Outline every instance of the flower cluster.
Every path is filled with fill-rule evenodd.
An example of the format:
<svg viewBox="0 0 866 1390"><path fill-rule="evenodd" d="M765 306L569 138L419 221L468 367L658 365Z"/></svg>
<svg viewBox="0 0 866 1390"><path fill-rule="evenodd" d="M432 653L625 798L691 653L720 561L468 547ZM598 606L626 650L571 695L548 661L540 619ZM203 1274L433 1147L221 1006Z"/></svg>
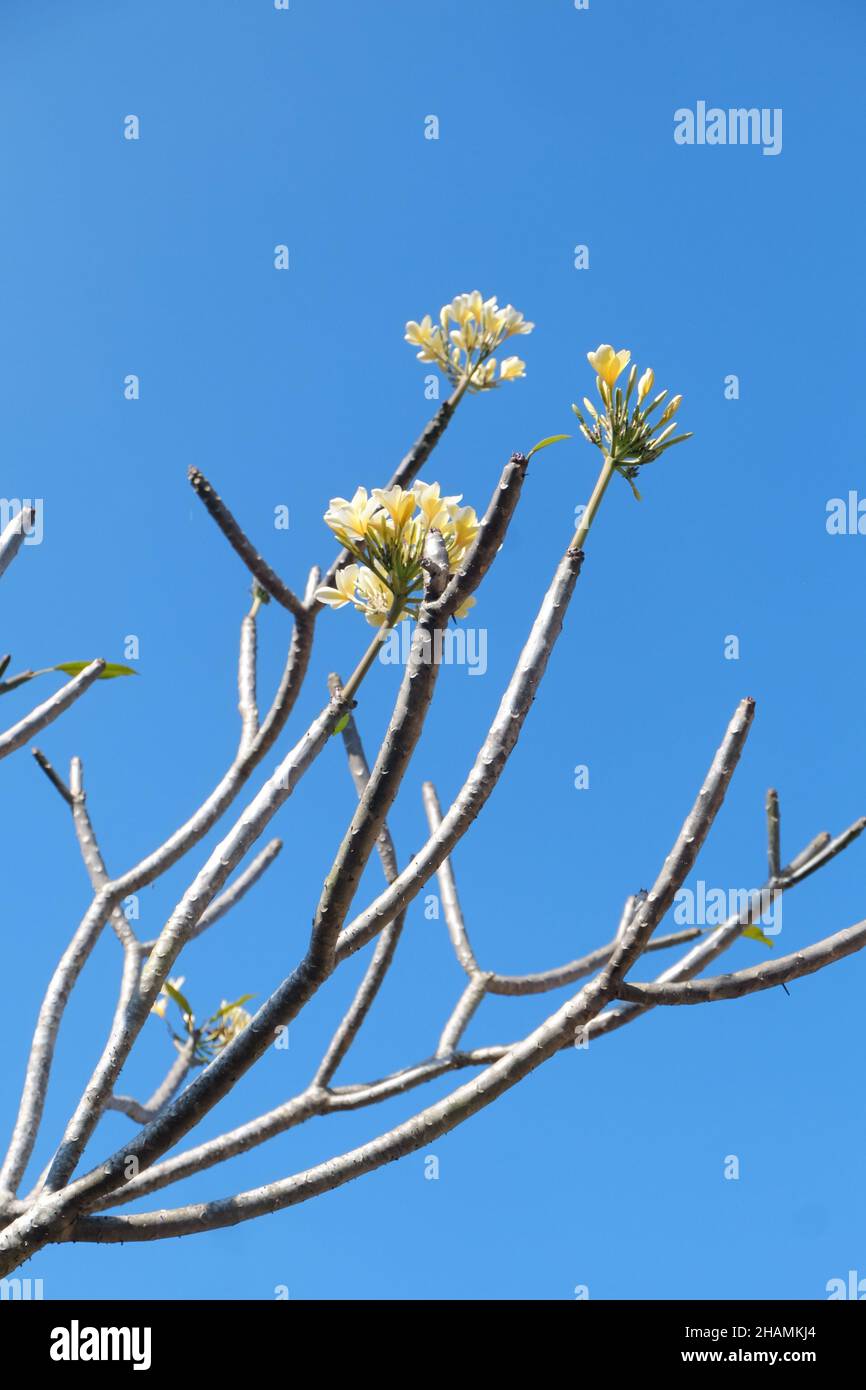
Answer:
<svg viewBox="0 0 866 1390"><path fill-rule="evenodd" d="M607 343L586 355L597 376L597 385L603 408L600 412L587 397L583 400L589 422L575 404L572 407L585 437L611 459L617 471L629 481L636 497L640 497L633 481L641 467L655 460L667 449L691 437L691 432L673 436L675 426L672 422L683 397L677 394L668 401L659 417L651 423L650 417L666 401L667 390L660 391L647 406L643 406L654 386L654 372L649 367L639 378L637 365L632 365L624 394L616 382L630 362L631 354L628 350L616 351ZM629 409L636 384L637 388L634 408Z"/></svg>
<svg viewBox="0 0 866 1390"><path fill-rule="evenodd" d="M406 324L405 340L420 349L417 355L422 362L435 363L455 387L464 381L470 391L488 390L525 375L525 364L517 355L502 358L497 374L497 362L493 355L508 338L532 332L534 324L525 320L522 313L510 305L500 308L495 297L483 301L479 291L460 295L441 308L438 325L427 315L419 322L411 321Z"/></svg>
<svg viewBox="0 0 866 1390"><path fill-rule="evenodd" d="M245 995L231 1003L223 1001L220 1008L200 1026L196 1026L196 1020L189 1001L181 991L186 977L179 977L165 982L151 1012L166 1021L173 1040L178 1049L183 1049L192 1044L192 1063L203 1065L208 1063L235 1037L246 1028L252 1017L243 1006L253 996ZM185 1037L178 1036L168 1023L167 1012L168 1005L172 1000L180 1011Z"/></svg>
<svg viewBox="0 0 866 1390"><path fill-rule="evenodd" d="M463 496L441 497L439 483L426 484L418 480L409 491L396 486L386 490L374 488L369 496L365 488L359 487L351 500L333 498L323 520L357 561L342 568L336 574L333 587L323 586L316 591L318 600L336 609L351 604L372 626L394 626L408 616L417 617L423 595L424 575L422 563L427 535L432 529L440 533L446 549L450 572L454 572L478 532L479 525L474 508L459 505ZM462 618L476 600L468 598L455 615Z"/></svg>

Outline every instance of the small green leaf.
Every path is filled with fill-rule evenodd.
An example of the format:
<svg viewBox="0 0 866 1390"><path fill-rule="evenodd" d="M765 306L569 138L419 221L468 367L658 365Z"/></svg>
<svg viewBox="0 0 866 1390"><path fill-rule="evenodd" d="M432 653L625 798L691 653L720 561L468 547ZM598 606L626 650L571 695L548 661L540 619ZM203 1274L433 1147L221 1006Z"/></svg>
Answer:
<svg viewBox="0 0 866 1390"><path fill-rule="evenodd" d="M188 1016L192 1016L192 1010L188 1001L185 997L170 981L166 981L163 986L164 991L181 1009L184 1015Z"/></svg>
<svg viewBox="0 0 866 1390"><path fill-rule="evenodd" d="M774 942L766 936L759 926L752 924L743 928L742 935L750 939L762 942L769 948L774 949Z"/></svg>
<svg viewBox="0 0 866 1390"><path fill-rule="evenodd" d="M333 734L336 735L340 733L348 726L350 715L347 713L342 716L333 729Z"/></svg>
<svg viewBox="0 0 866 1390"><path fill-rule="evenodd" d="M254 998L254 994L246 994L241 996L234 1002L223 1005L207 1022L212 1022L220 1018Z"/></svg>
<svg viewBox="0 0 866 1390"><path fill-rule="evenodd" d="M119 664L108 663L97 679L105 679L138 674L133 668ZM92 664L92 661L77 661L60 663L50 669L59 671L73 677L79 674L88 666Z"/></svg>
<svg viewBox="0 0 866 1390"><path fill-rule="evenodd" d="M537 443L529 452L526 456L528 461L535 453L550 445L570 438L571 436L567 434L560 434L547 437Z"/></svg>

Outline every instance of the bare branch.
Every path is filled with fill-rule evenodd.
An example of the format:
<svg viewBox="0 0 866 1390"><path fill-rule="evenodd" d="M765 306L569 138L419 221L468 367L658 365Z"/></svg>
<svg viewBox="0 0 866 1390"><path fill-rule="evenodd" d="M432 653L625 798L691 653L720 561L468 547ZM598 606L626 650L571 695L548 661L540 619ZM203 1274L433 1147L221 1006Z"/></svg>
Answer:
<svg viewBox="0 0 866 1390"><path fill-rule="evenodd" d="M257 628L255 611L251 611L242 619L238 667L238 706L241 719L241 733L239 753L243 753L253 746L259 727L259 717L257 699Z"/></svg>
<svg viewBox="0 0 866 1390"><path fill-rule="evenodd" d="M187 474L194 490L219 528L261 587L298 620L306 613L302 602L267 563L255 548L230 511L209 482L197 467L191 465Z"/></svg>
<svg viewBox="0 0 866 1390"><path fill-rule="evenodd" d="M28 507L23 507L11 520L0 535L0 576L3 575L18 553L25 540L27 531L32 526L35 515L33 509Z"/></svg>
<svg viewBox="0 0 866 1390"><path fill-rule="evenodd" d="M38 749L34 747L31 751L37 764L60 795L71 808L73 803L73 798L69 788L53 767L45 755Z"/></svg>
<svg viewBox="0 0 866 1390"><path fill-rule="evenodd" d="M17 723L0 735L0 758L6 757L21 747L55 720L85 693L105 668L105 660L98 659L92 662L51 696Z"/></svg>
<svg viewBox="0 0 866 1390"><path fill-rule="evenodd" d="M436 1053L438 1059L454 1052L465 1030L486 995L489 976L480 971L472 975L442 1032Z"/></svg>
<svg viewBox="0 0 866 1390"><path fill-rule="evenodd" d="M568 550L559 564L490 729L465 782L438 829L384 893L344 929L337 944L337 960L341 960L362 946L410 903L469 828L491 794L516 743L562 627L564 617L580 571L583 553Z"/></svg>
<svg viewBox="0 0 866 1390"><path fill-rule="evenodd" d="M381 934L370 962L349 1009L339 1025L327 1049L314 1079L314 1086L327 1087L367 1016L392 961L405 922L405 914L400 914ZM359 800L364 796L370 780L370 771L354 718L350 715L342 734L349 767ZM376 843L386 882L392 882L398 872L396 853L387 823L384 821ZM341 683L337 674L329 676L329 687L333 696L340 689Z"/></svg>
<svg viewBox="0 0 866 1390"><path fill-rule="evenodd" d="M437 879L442 907L448 932L459 963L468 975L473 976L479 968L468 938L450 859L447 855L437 868ZM425 782L422 786L422 797L431 835L438 831L442 821L441 808L436 790L432 782Z"/></svg>
<svg viewBox="0 0 866 1390"><path fill-rule="evenodd" d="M224 917L246 894L262 876L275 860L283 848L282 839L274 838L264 847L248 866L226 890L212 901L190 933L188 940L194 940ZM157 943L151 942L151 949Z"/></svg>
<svg viewBox="0 0 866 1390"><path fill-rule="evenodd" d="M739 998L751 993L778 986L792 980L815 972L862 949L866 943L866 919L816 943L773 961L766 961L736 972L703 979L672 983L621 984L617 991L619 998L633 1003L665 1006L696 1004Z"/></svg>
<svg viewBox="0 0 866 1390"><path fill-rule="evenodd" d="M105 1109L120 1111L139 1124L146 1124L156 1117L175 1094L187 1076L192 1065L195 1052L195 1038L188 1038L178 1050L178 1054L168 1071L163 1081L146 1102L140 1103L129 1097L113 1095L107 1099Z"/></svg>
<svg viewBox="0 0 866 1390"><path fill-rule="evenodd" d="M766 811L768 835L768 855L769 877L772 881L780 876L781 869L780 840L780 817L778 792L774 789L768 789L766 803Z"/></svg>

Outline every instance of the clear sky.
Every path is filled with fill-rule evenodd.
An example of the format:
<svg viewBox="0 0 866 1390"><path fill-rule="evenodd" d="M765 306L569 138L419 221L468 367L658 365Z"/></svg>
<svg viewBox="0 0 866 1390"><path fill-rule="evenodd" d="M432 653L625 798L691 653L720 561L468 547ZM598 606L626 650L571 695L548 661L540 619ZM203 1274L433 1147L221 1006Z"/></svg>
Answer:
<svg viewBox="0 0 866 1390"><path fill-rule="evenodd" d="M527 379L465 402L424 475L482 508L510 452L574 425L569 406L593 387L585 351L612 341L685 397L681 420L696 436L644 472L640 506L615 478L547 681L499 790L454 857L464 908L482 964L502 971L543 970L610 938L625 895L653 881L739 698L757 698L756 723L731 792L692 880L726 890L758 886L765 868L764 791L779 786L786 859L823 828L838 831L865 811L863 579L866 535L827 533L827 503L866 487L863 462L862 69L866 15L858 0L731 0L726 6L639 0L474 0L326 0L115 3L5 0L0 23L3 494L44 500L43 544L25 549L2 583L3 641L16 669L97 655L123 661L125 638L139 638L138 679L98 685L39 741L59 768L79 753L108 868L119 873L163 839L216 783L237 742L235 658L248 578L187 485L187 465L200 465L292 586L334 550L320 517L331 496L382 484L433 410L402 326L474 287L514 304L539 326L519 343ZM271 1299L280 1284L295 1298L571 1298L580 1284L595 1298L824 1297L828 1279L866 1272L862 1005L866 958L856 957L781 991L699 1009L659 1011L582 1052L564 1054L433 1148L440 1179L425 1180L425 1151L314 1202L235 1230L153 1245L48 1249L26 1270L53 1296ZM534 459L520 512L472 618L489 633L486 673L448 667L391 824L403 859L424 840L420 781L432 776L445 800L457 790L483 737L528 626L595 476L597 454L579 437ZM24 751L3 764L4 1029L0 1121L10 1127L38 999L89 898L65 808ZM287 848L238 912L188 950L181 972L201 1013L247 990L261 1001L296 961L354 793L336 739L276 821ZM443 929L415 904L391 980L338 1080L364 1081L429 1055L462 983ZM443 1081L381 1109L322 1120L144 1202L145 1208L230 1194L342 1152L446 1092ZM205 1123L203 1137L258 1114L305 1085L362 965L355 960L292 1028L290 1050L269 1055ZM119 950L106 933L63 1025L36 1171L89 1075L113 1010ZM777 955L862 918L866 843L786 898ZM782 110L782 150L675 143L675 111L698 106ZM309 684L292 720L294 735L321 705L328 670L350 668L369 636L363 620L345 611L322 616ZM468 1044L509 1041L563 999L491 1000L472 1022ZM371 757L396 689L397 669L381 666L364 687L357 718ZM124 1091L148 1094L172 1057L155 1019L123 1078ZM261 620L262 693L277 679L289 633L289 616L272 605ZM181 867L141 895L141 932L154 936L187 882ZM132 1132L129 1120L109 1115L87 1155L94 1162ZM36 685L3 698L4 727L33 704ZM731 968L756 962L766 947L743 940L725 957ZM380 890L373 864L355 906ZM276 245L290 247L290 270L274 270ZM140 400L123 399L129 373L140 376ZM123 139L126 116L140 117L140 139ZM739 1157L740 1179L724 1179L726 1156ZM290 508L289 530L273 528L277 506ZM574 788L576 765L589 767L589 789ZM217 832L187 862L201 865Z"/></svg>

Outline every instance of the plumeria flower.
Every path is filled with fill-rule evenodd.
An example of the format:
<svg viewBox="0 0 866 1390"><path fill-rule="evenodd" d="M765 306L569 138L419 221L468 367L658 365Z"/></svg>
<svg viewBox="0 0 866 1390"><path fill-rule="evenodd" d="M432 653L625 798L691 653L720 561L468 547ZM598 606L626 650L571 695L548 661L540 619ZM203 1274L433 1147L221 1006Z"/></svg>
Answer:
<svg viewBox="0 0 866 1390"><path fill-rule="evenodd" d="M334 521L343 533L361 538L365 535L370 519L377 509L378 504L376 500L368 497L366 489L359 486L350 502L342 498L331 498L328 515L328 524Z"/></svg>
<svg viewBox="0 0 866 1390"><path fill-rule="evenodd" d="M666 449L691 437L691 432L672 437L675 426L670 422L681 404L682 395L673 396L656 422L650 419L668 395L666 389L645 404L654 387L655 375L651 368L646 369L637 383L636 404L629 409L637 378L638 366L632 365L625 390L614 384L632 357L629 350L615 351L610 345L602 344L596 351L587 353L588 362L595 369L603 408L600 412L587 397L583 401L590 422L574 404L572 408L580 423L581 433L612 462L616 470L629 482L636 497L641 498L633 482L641 468L659 457Z"/></svg>
<svg viewBox="0 0 866 1390"><path fill-rule="evenodd" d="M449 515L449 508L459 503L462 499L462 494L446 498L440 497L440 486L439 482L428 485L418 480L413 487L419 509L428 527L438 529L440 522L447 522Z"/></svg>
<svg viewBox="0 0 866 1390"><path fill-rule="evenodd" d="M357 581L359 598L359 606L363 609L368 623L376 627L381 627L386 623L391 615L390 626L396 625L404 615L394 616L395 596L391 588L382 581L370 569L362 568Z"/></svg>
<svg viewBox="0 0 866 1390"><path fill-rule="evenodd" d="M593 352L588 352L587 357L591 365L602 380L606 383L608 387L612 387L621 373L629 363L631 355L630 350L621 350L617 353L610 344L602 344Z"/></svg>
<svg viewBox="0 0 866 1390"><path fill-rule="evenodd" d="M402 487L395 486L387 490L379 489L373 489L372 495L380 506L385 508L390 515L396 527L400 528L408 521L415 509L416 499L413 491L404 491Z"/></svg>
<svg viewBox="0 0 866 1390"><path fill-rule="evenodd" d="M217 1049L221 1050L247 1027L251 1020L251 1014L239 1004L230 1005L223 999L219 1016L219 1025L208 1035L208 1042Z"/></svg>
<svg viewBox="0 0 866 1390"><path fill-rule="evenodd" d="M454 386L463 383L471 392L492 389L507 381L517 380L525 375L525 365L518 357L508 357L503 360L498 377L493 353L510 337L530 333L535 325L526 320L521 312L509 304L500 309L496 296L483 300L479 290L457 296L440 310L438 326L428 314L419 321L408 321L404 338L419 349L417 356L422 362L435 362Z"/></svg>
<svg viewBox="0 0 866 1390"><path fill-rule="evenodd" d="M500 380L502 381L519 379L525 376L525 364L518 356L511 356L502 360L500 367Z"/></svg>
<svg viewBox="0 0 866 1390"><path fill-rule="evenodd" d="M455 572L480 529L477 515L473 507L461 506L462 495L442 496L439 482L427 483L419 479L409 491L397 486L386 489L357 489L351 502L333 498L324 520L353 556L353 562L342 567L335 575L333 586L320 586L315 597L321 602L336 609L351 606L364 614L368 622L375 627L392 626L409 616L417 618L424 591L423 561L428 534L433 530L439 533L445 546L450 573ZM472 605L461 607L459 617Z"/></svg>
<svg viewBox="0 0 866 1390"><path fill-rule="evenodd" d="M335 573L334 587L326 586L320 586L317 592L317 598L330 607L338 609L343 607L350 603L359 606L356 601L355 590L361 568L356 564L350 564Z"/></svg>

